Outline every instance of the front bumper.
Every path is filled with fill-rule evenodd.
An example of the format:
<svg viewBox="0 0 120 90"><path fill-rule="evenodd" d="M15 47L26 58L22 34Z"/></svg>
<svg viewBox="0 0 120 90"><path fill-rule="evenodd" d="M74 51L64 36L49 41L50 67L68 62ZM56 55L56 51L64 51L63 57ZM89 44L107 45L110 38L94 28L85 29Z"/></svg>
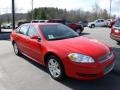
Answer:
<svg viewBox="0 0 120 90"><path fill-rule="evenodd" d="M78 79L83 80L93 80L101 77L105 75L111 71L114 67L115 56L113 54L113 58L112 56L109 60L107 60L101 63L87 64L82 64L73 62L69 62L66 66L65 64L65 71L67 75L67 76Z"/></svg>

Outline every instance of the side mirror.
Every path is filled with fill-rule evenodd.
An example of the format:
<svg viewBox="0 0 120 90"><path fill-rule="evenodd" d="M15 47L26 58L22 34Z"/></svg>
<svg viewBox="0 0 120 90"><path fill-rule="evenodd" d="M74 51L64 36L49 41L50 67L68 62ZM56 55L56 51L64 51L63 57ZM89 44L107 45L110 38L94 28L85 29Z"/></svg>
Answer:
<svg viewBox="0 0 120 90"><path fill-rule="evenodd" d="M35 35L34 35L30 37L32 38L30 39L38 39L36 40L41 41L41 38L39 36Z"/></svg>

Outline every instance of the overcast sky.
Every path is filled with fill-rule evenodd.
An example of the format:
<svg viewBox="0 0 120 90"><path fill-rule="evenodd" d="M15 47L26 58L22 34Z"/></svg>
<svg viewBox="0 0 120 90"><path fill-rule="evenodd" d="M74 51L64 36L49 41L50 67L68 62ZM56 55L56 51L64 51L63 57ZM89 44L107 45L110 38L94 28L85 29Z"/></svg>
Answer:
<svg viewBox="0 0 120 90"><path fill-rule="evenodd" d="M109 10L110 4L110 0L33 0L34 2L34 8L39 7L56 7L65 9L66 8L68 10L74 9L78 9L80 8L86 11L90 11L91 10L93 5L96 3L103 9L105 9ZM15 0L16 10L16 12L28 12L26 11L31 10L31 4L32 0ZM0 0L0 13L6 13L11 12L11 1L13 0ZM116 15L120 16L120 0L112 0L112 14L118 14Z"/></svg>

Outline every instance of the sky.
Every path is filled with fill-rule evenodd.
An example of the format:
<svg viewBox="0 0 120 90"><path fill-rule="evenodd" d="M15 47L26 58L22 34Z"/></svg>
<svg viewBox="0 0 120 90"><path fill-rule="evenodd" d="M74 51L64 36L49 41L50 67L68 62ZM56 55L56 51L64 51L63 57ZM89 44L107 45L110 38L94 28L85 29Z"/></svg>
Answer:
<svg viewBox="0 0 120 90"><path fill-rule="evenodd" d="M100 8L105 9L107 9L109 12L110 4L110 0L33 0L34 6L33 6L34 8L41 7L56 7L64 9L66 8L68 10L75 9L79 9L79 8L86 11L91 11L93 6L94 6L96 2L100 7ZM15 0L15 2L16 12L21 13L21 12L23 13L28 11L31 10L32 7L31 6L32 0ZM10 13L11 11L11 1L13 0L0 0L0 14L6 13ZM112 14L117 14L115 15L120 16L120 0L112 0Z"/></svg>

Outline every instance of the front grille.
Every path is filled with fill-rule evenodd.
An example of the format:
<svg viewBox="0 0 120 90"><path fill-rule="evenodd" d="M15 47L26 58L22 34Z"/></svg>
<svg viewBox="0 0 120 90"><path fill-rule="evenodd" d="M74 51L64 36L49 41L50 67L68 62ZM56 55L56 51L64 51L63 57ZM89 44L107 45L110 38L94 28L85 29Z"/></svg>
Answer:
<svg viewBox="0 0 120 90"><path fill-rule="evenodd" d="M114 67L114 61L113 63L105 68L104 73L105 74L109 73L111 70L112 72L112 70Z"/></svg>
<svg viewBox="0 0 120 90"><path fill-rule="evenodd" d="M99 62L103 62L109 59L113 56L113 52L109 52L109 53L99 58Z"/></svg>

